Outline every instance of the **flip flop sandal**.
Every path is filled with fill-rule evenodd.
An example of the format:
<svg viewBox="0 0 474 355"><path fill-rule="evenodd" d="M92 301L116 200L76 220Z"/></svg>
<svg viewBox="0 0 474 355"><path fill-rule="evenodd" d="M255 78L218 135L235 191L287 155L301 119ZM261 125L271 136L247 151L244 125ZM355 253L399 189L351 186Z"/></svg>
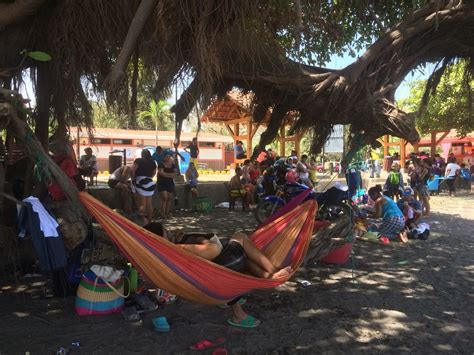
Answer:
<svg viewBox="0 0 474 355"><path fill-rule="evenodd" d="M160 332L169 332L170 330L170 326L166 318L166 317L161 316L159 317L153 318L152 321L154 328L155 331Z"/></svg>
<svg viewBox="0 0 474 355"><path fill-rule="evenodd" d="M247 328L255 328L259 326L261 322L257 319L249 315L247 317L239 322L235 322L231 319L228 319L227 322L228 324L236 327Z"/></svg>
<svg viewBox="0 0 474 355"><path fill-rule="evenodd" d="M227 355L228 353L227 349L223 347L218 347L220 348L216 348L212 353L212 355Z"/></svg>
<svg viewBox="0 0 474 355"><path fill-rule="evenodd" d="M204 350L221 345L226 341L226 339L221 337L222 338L218 338L213 341L206 339L202 340L195 344L189 347L191 350L200 351Z"/></svg>

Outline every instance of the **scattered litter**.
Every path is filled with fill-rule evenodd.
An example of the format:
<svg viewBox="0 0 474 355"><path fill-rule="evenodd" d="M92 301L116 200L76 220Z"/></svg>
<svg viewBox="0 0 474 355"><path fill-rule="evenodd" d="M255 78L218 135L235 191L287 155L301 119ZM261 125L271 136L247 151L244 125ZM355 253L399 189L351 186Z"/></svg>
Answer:
<svg viewBox="0 0 474 355"><path fill-rule="evenodd" d="M304 288L309 287L311 284L311 282L306 280L299 280L297 281L300 286Z"/></svg>
<svg viewBox="0 0 474 355"><path fill-rule="evenodd" d="M222 202L214 206L214 208L229 208L229 202Z"/></svg>
<svg viewBox="0 0 474 355"><path fill-rule="evenodd" d="M135 306L131 306L124 309L121 313L123 317L124 317L126 321L136 321L140 320L140 315Z"/></svg>
<svg viewBox="0 0 474 355"><path fill-rule="evenodd" d="M271 294L272 298L277 299L278 299L282 296L277 292L275 292Z"/></svg>

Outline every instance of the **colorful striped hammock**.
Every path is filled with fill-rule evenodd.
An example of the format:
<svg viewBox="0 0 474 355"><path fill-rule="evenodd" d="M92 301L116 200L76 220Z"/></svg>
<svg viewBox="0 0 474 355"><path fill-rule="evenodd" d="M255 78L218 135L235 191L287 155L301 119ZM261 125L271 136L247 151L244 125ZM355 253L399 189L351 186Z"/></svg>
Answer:
<svg viewBox="0 0 474 355"><path fill-rule="evenodd" d="M193 302L205 304L224 304L255 289L263 289L275 287L287 281L289 277L277 279L264 279L236 272L199 257L148 231L115 212L87 193L81 192L79 196L80 200L101 225L112 240L140 273L144 277L158 287ZM276 265L282 267L291 266L295 271L303 261L307 251L312 233L317 206L316 201L312 200L300 205L269 223L258 228L250 237L257 247Z"/></svg>

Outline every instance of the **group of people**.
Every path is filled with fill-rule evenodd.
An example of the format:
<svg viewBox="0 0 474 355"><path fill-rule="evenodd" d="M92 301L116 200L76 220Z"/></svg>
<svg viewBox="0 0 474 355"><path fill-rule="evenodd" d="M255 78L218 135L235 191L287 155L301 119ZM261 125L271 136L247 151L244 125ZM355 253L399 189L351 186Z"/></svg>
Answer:
<svg viewBox="0 0 474 355"><path fill-rule="evenodd" d="M375 202L375 211L372 215L377 218L382 218L382 224L377 230L380 236L390 239L398 238L405 241L407 232L415 228L420 217L429 215L430 209L428 183L432 177L437 176L446 182L449 196L456 195L455 182L457 178L468 180L474 179L474 163L468 170L463 162L460 166L453 153L448 156L447 163L438 153L432 158L425 152L411 153L410 160L405 163L408 168L409 187L404 187L403 175L400 171L400 166L397 161L393 162L384 187L377 185L368 190L369 197Z"/></svg>
<svg viewBox="0 0 474 355"><path fill-rule="evenodd" d="M266 195L270 195L275 193L275 185L281 185L285 183L285 177L287 172L291 170L294 174L294 182L298 182L312 189L317 183L317 173L318 169L316 160L313 156L309 161L308 157L305 153L298 159L296 151L292 151L288 158L275 156L271 148L260 152L256 159L246 159L241 166L235 167L235 174L230 180L229 185L231 198L242 197L246 206L252 207L257 202L256 198L259 193ZM230 206L231 211L233 206Z"/></svg>
<svg viewBox="0 0 474 355"><path fill-rule="evenodd" d="M131 208L129 200L129 193L132 192L137 206L139 214L145 218L147 222L151 222L153 215L153 209L152 198L156 191L159 195L159 210L162 218L166 218L170 216L171 206L175 198L175 186L174 179L178 172L178 167L175 162L177 158L174 151L157 146L153 156L150 151L146 149L141 150L141 157L134 160L132 166L123 166L117 169L110 175L108 183L109 187L115 189L120 197L121 205L126 213L130 212ZM199 150L197 139L195 137L190 145L184 149L190 153L190 160L185 175L188 189L194 196L198 195L197 187L199 175L196 166Z"/></svg>
<svg viewBox="0 0 474 355"><path fill-rule="evenodd" d="M422 208L422 204L414 198L413 191L410 187L405 188L402 193L402 197L396 202L384 193L381 185L377 185L369 189L368 194L370 198L374 203L374 210L370 215L375 218L382 218L382 223L376 229L381 240L385 242L389 240L399 239L403 242L408 241L408 233L417 227L418 221L423 214Z"/></svg>

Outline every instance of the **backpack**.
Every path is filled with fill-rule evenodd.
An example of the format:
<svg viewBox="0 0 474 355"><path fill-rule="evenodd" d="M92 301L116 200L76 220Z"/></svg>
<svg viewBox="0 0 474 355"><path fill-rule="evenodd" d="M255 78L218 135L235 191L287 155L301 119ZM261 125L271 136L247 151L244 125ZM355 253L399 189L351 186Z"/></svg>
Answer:
<svg viewBox="0 0 474 355"><path fill-rule="evenodd" d="M464 168L465 169L461 169L460 174L461 177L466 180L470 180L471 177L470 174L469 170Z"/></svg>
<svg viewBox="0 0 474 355"><path fill-rule="evenodd" d="M389 181L391 185L398 186L400 183L400 173L391 172L389 177Z"/></svg>

